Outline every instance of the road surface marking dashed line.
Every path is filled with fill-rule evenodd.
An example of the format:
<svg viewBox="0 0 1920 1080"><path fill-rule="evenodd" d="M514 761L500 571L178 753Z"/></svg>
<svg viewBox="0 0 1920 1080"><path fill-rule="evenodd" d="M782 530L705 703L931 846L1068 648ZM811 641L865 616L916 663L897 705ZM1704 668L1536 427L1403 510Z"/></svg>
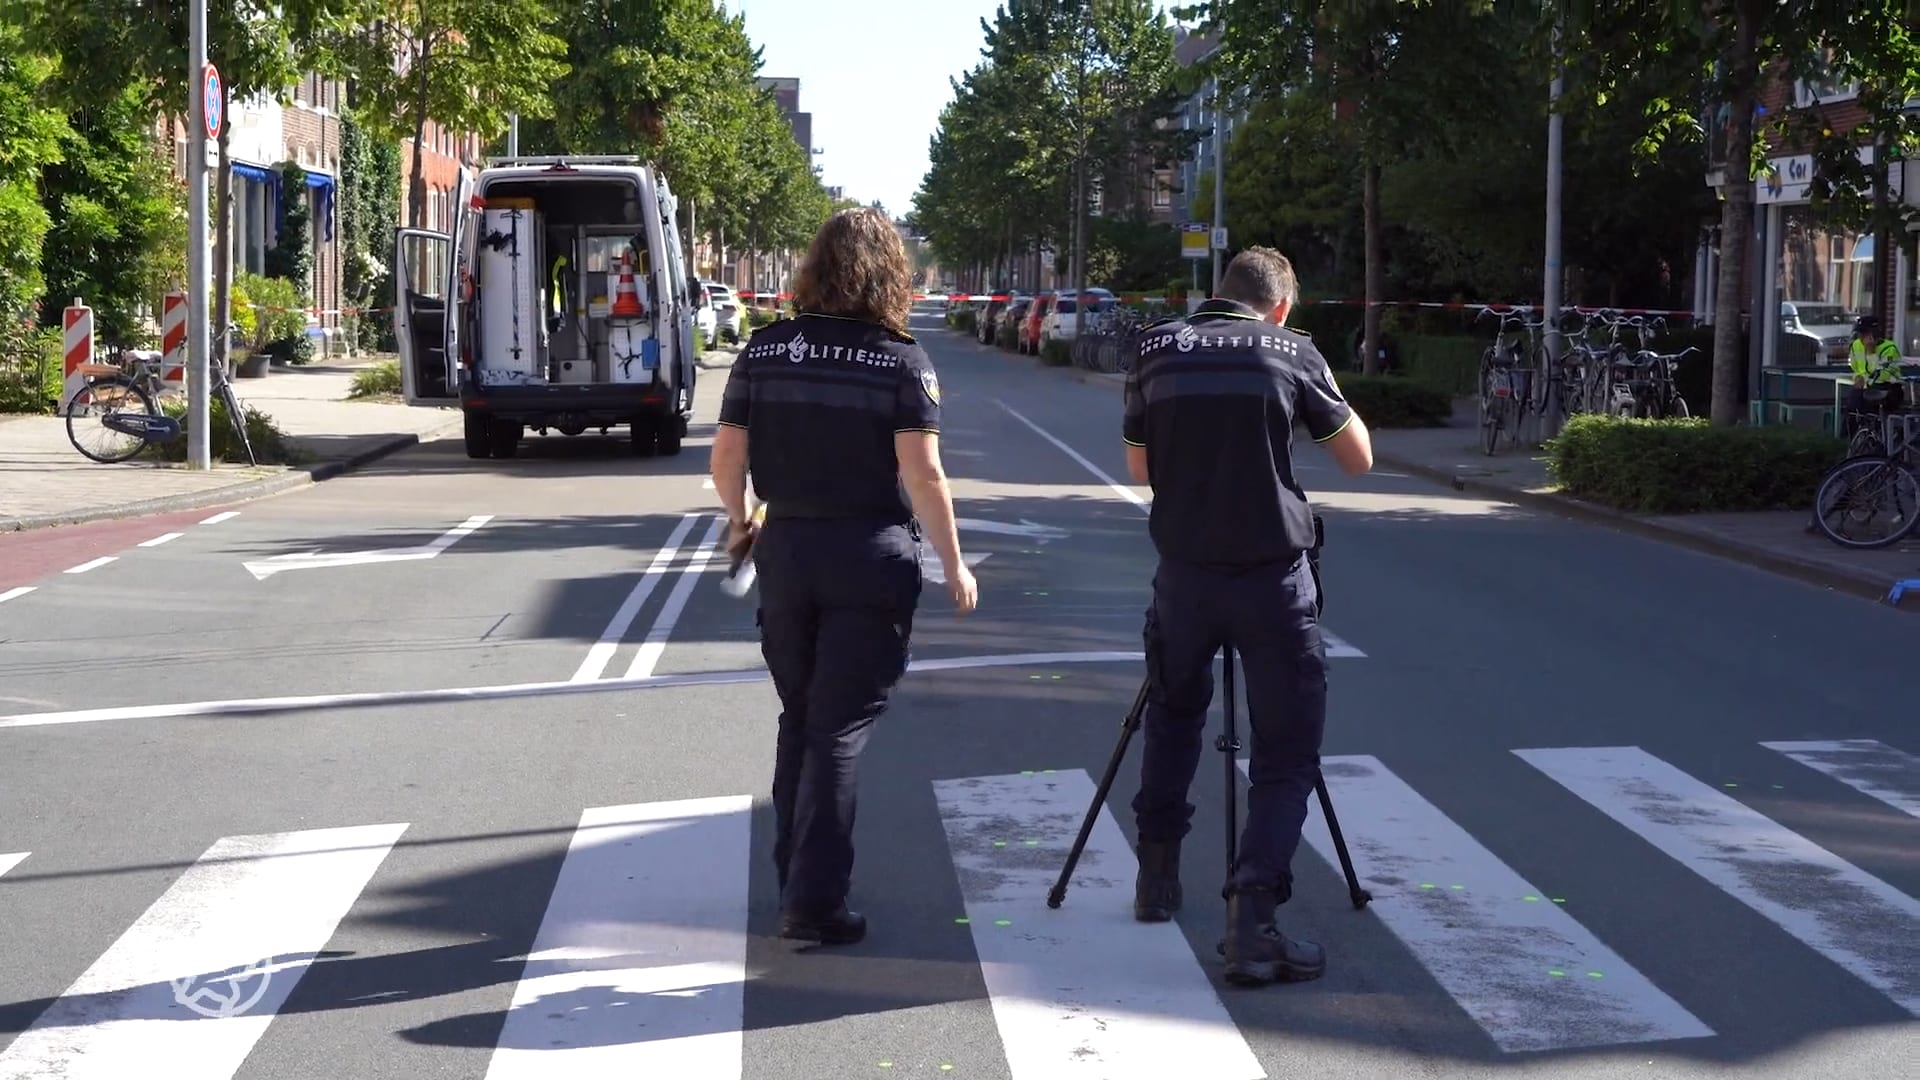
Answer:
<svg viewBox="0 0 1920 1080"><path fill-rule="evenodd" d="M151 548L160 546L186 535L180 532L172 532L144 541L136 546L143 548Z"/></svg>
<svg viewBox="0 0 1920 1080"><path fill-rule="evenodd" d="M63 571L67 574L78 574L87 572L119 560L117 556L103 556Z"/></svg>
<svg viewBox="0 0 1920 1080"><path fill-rule="evenodd" d="M10 589L4 592L0 592L0 604L4 602L24 596L36 590L36 587L30 586L23 586Z"/></svg>
<svg viewBox="0 0 1920 1080"><path fill-rule="evenodd" d="M211 525L218 524L239 516L239 512L235 511L229 511L216 514L197 523L201 525Z"/></svg>

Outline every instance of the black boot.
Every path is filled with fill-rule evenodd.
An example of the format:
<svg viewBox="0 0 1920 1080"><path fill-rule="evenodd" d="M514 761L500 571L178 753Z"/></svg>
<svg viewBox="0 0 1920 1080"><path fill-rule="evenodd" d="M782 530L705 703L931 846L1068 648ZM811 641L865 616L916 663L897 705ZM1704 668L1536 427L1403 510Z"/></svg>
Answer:
<svg viewBox="0 0 1920 1080"><path fill-rule="evenodd" d="M1271 890L1238 890L1228 898L1227 933L1223 948L1226 981L1237 986L1260 986L1281 981L1290 982L1311 980L1320 977L1325 971L1325 951L1315 943L1290 939L1278 931L1273 918L1278 896Z"/></svg>
<svg viewBox="0 0 1920 1080"><path fill-rule="evenodd" d="M838 911L823 917L813 918L790 915L783 916L780 934L782 938L826 945L850 945L863 941L866 931L866 920L863 915L849 910L843 904Z"/></svg>
<svg viewBox="0 0 1920 1080"><path fill-rule="evenodd" d="M1180 842L1141 841L1138 847L1138 867L1134 910L1136 920L1143 922L1168 922L1182 905L1182 894L1179 873Z"/></svg>

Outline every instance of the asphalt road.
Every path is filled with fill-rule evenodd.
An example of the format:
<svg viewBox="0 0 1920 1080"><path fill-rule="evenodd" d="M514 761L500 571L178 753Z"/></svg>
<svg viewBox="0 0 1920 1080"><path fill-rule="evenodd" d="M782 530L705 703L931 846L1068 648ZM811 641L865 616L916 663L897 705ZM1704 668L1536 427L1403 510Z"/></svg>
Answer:
<svg viewBox="0 0 1920 1080"><path fill-rule="evenodd" d="M1337 637L1326 773L1372 905L1352 910L1316 808L1284 926L1329 948L1323 981L1247 992L1218 980L1223 762L1203 759L1179 922L1141 927L1129 919L1135 747L1061 910L1043 903L1141 677L1139 633L1152 565L1141 492L1124 487L1116 392L943 334L922 318L945 391L946 454L982 591L979 611L959 620L930 588L916 627L916 661L864 762L855 904L873 920L869 940L849 950L799 952L778 941L765 807L776 703L759 665L751 605L720 593L704 450L724 373L704 375L696 433L677 459L634 460L617 439L534 439L518 461L476 463L439 441L324 485L228 509L0 539L0 1078L643 1078L797 1080L906 1076L1042 1080L1076 1077L1897 1077L1920 1063L1920 747L1904 683L1915 639L1898 614L1701 555L1472 498L1391 473L1350 481L1308 449L1302 475L1329 516L1327 628Z"/></svg>

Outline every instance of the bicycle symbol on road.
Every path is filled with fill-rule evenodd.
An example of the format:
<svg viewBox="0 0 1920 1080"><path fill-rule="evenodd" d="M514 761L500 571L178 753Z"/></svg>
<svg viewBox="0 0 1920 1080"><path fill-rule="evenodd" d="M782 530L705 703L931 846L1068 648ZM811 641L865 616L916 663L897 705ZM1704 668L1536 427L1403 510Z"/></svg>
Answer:
<svg viewBox="0 0 1920 1080"><path fill-rule="evenodd" d="M272 958L263 958L253 963L221 974L182 977L171 980L176 1001L198 1015L209 1018L227 1018L242 1015L259 1003L271 983Z"/></svg>

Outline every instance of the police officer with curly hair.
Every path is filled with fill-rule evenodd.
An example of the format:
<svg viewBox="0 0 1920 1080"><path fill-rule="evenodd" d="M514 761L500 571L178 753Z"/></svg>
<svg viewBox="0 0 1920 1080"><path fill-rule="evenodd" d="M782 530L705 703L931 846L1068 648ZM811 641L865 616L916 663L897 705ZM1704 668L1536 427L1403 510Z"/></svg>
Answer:
<svg viewBox="0 0 1920 1080"><path fill-rule="evenodd" d="M729 517L728 552L738 558L750 547L758 575L761 648L781 704L772 787L776 832L773 854L782 892L782 937L825 944L851 944L864 939L866 919L848 908L859 757L908 663L911 630L922 587L921 540L928 539L941 561L950 598L961 615L976 606L976 584L960 553L950 492L939 454L940 388L931 360L906 329L912 301L910 264L897 232L883 213L863 207L837 213L819 230L795 278L795 316L757 330L736 360L726 384L710 463L715 487ZM764 527L751 525L745 494L749 474L766 511Z"/></svg>
<svg viewBox="0 0 1920 1080"><path fill-rule="evenodd" d="M1316 943L1290 939L1275 926L1275 909L1291 897L1291 865L1317 776L1326 705L1326 661L1317 615L1317 591L1306 554L1317 542L1312 511L1294 469L1294 429L1298 424L1351 476L1372 468L1371 436L1337 388L1327 362L1308 337L1283 327L1298 292L1289 260L1273 249L1253 246L1237 255L1225 270L1219 296L1187 315L1145 329L1125 389L1123 433L1130 474L1153 491L1149 531L1159 557L1144 633L1148 680L1140 790L1133 803L1138 835L1135 917L1146 922L1169 921L1180 906L1179 853L1195 807L1188 801L1212 694L1214 655L1230 644L1243 660L1252 737L1245 827L1229 882L1225 977L1241 986L1318 978L1325 969L1324 951Z"/></svg>

